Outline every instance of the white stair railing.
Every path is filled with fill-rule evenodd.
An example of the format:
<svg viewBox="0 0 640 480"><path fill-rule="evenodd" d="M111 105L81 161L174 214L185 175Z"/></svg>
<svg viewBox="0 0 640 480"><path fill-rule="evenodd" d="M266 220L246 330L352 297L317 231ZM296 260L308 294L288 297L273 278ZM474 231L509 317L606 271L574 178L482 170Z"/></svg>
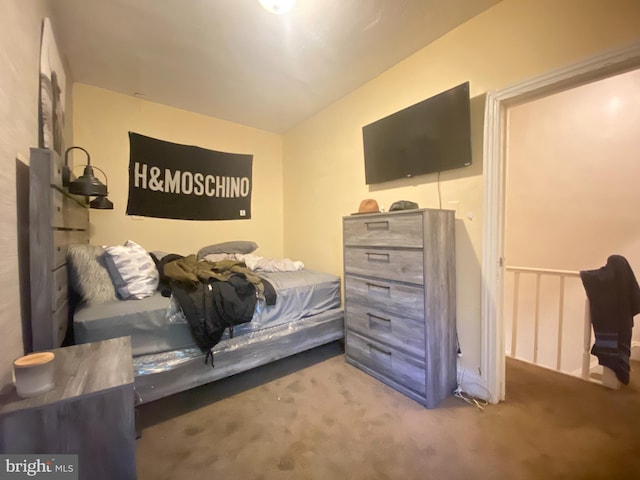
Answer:
<svg viewBox="0 0 640 480"><path fill-rule="evenodd" d="M505 266L505 271L514 273L512 324L510 356L517 358L519 301L520 293L520 278L521 274L535 275L535 296L533 338L533 363L538 364L540 309L540 289L542 276L550 276L559 277L557 331L556 370L561 372L563 339L565 292L565 278L580 278L580 273L576 271L536 268L515 266ZM596 380L591 375L591 350L592 329L589 304L585 298L584 319L584 328L581 377L588 381L595 381L611 388L619 388L620 384L617 379L614 372L604 366L601 382Z"/></svg>

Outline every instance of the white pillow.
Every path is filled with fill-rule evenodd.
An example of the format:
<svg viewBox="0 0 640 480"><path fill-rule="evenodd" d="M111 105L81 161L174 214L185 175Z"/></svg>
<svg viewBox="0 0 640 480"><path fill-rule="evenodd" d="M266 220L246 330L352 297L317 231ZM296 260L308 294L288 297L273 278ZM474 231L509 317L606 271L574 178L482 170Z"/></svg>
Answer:
<svg viewBox="0 0 640 480"><path fill-rule="evenodd" d="M117 293L121 299L141 299L153 295L157 289L159 280L158 271L152 258L144 248L129 239L123 246L105 246L105 259L107 267Z"/></svg>

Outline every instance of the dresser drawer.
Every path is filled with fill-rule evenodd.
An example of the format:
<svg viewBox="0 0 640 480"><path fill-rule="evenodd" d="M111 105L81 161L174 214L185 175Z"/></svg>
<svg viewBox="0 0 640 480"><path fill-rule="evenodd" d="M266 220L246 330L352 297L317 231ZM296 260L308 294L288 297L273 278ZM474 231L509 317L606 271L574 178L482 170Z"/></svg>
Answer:
<svg viewBox="0 0 640 480"><path fill-rule="evenodd" d="M347 328L356 331L414 356L424 361L425 357L425 351L424 326L412 319L392 316L371 309L361 305L352 305L348 308L347 319Z"/></svg>
<svg viewBox="0 0 640 480"><path fill-rule="evenodd" d="M346 340L346 353L350 358L364 366L422 395L426 394L425 379L425 370L419 362L404 354L377 342L352 332L347 331Z"/></svg>
<svg viewBox="0 0 640 480"><path fill-rule="evenodd" d="M423 217L421 212L407 214L368 215L361 217L349 217L344 219L343 226L344 246L387 246L417 248L423 248Z"/></svg>
<svg viewBox="0 0 640 480"><path fill-rule="evenodd" d="M51 301L52 311L56 310L67 301L68 295L68 275L66 266L62 266L51 273L53 281L51 287Z"/></svg>
<svg viewBox="0 0 640 480"><path fill-rule="evenodd" d="M420 358L425 359L424 295L421 288L397 284L376 280L371 281L355 277L345 276L345 303L347 328L357 331Z"/></svg>
<svg viewBox="0 0 640 480"><path fill-rule="evenodd" d="M349 273L393 280L422 285L424 281L423 256L423 250L401 250L378 248L361 248L349 247L344 250L345 273Z"/></svg>

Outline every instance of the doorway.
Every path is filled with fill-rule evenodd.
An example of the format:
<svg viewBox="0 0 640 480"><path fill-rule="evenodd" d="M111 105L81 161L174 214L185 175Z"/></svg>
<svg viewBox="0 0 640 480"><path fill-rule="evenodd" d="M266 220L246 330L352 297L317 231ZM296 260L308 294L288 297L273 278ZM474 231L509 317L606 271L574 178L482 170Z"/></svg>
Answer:
<svg viewBox="0 0 640 480"><path fill-rule="evenodd" d="M508 356L581 378L592 379L589 373L592 369L601 377L596 357L588 353L593 342L585 292L578 271L600 268L611 254L624 255L635 271L640 271L640 222L638 218L640 165L637 159L640 145L637 127L640 123L640 68L612 76L509 108L505 192L505 280L504 291L505 345ZM635 341L640 340L638 328Z"/></svg>
<svg viewBox="0 0 640 480"><path fill-rule="evenodd" d="M628 48L606 53L577 64L520 83L509 88L488 94L485 113L484 152L485 165L484 188L483 263L482 306L482 350L481 366L485 376L486 388L493 402L503 401L505 394L505 324L503 309L505 270L505 222L507 135L507 116L510 108L563 91L632 70L640 68L640 43Z"/></svg>

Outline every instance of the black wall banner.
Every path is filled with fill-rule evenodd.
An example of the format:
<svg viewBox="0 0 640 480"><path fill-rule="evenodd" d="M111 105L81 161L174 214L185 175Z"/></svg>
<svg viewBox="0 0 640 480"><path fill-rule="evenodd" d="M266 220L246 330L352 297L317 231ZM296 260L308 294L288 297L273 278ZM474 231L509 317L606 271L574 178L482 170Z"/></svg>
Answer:
<svg viewBox="0 0 640 480"><path fill-rule="evenodd" d="M176 144L129 132L130 150L129 179L129 194L126 214L131 215L177 219L200 220L218 220L251 219L252 167L253 156L248 154L237 154L214 151L194 146Z"/></svg>

